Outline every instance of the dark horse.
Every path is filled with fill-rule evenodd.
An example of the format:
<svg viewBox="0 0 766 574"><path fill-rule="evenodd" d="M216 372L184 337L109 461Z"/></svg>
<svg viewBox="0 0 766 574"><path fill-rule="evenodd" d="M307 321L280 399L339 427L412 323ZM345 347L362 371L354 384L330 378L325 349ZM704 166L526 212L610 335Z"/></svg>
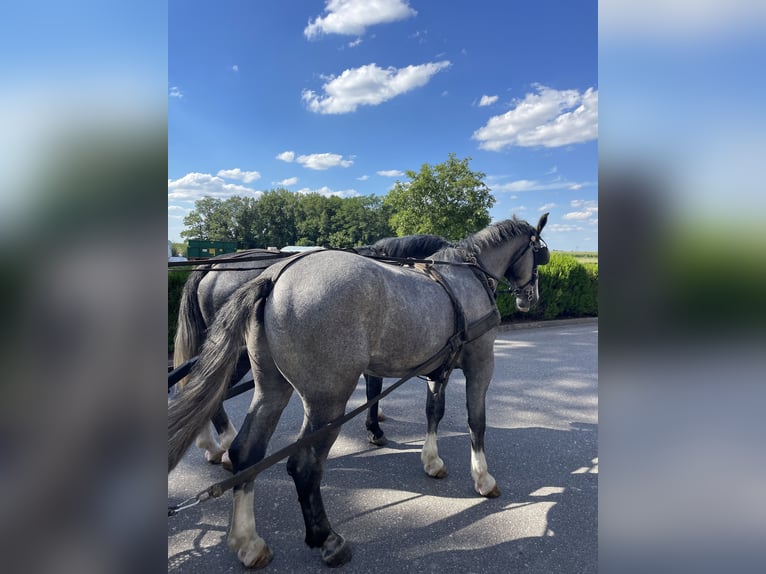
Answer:
<svg viewBox="0 0 766 574"><path fill-rule="evenodd" d="M198 354L204 340L207 327L211 325L219 310L237 288L261 274L267 268L291 254L284 252L256 249L216 257L194 269L185 283L180 302L178 320L174 344L174 365L178 366ZM358 247L354 251L363 255L399 258L424 258L451 244L446 239L433 235L411 235L402 237L384 238L369 246ZM230 466L226 452L237 433L221 403L211 418L211 424L207 424L198 435L196 441L197 446L204 450L206 460L215 463L223 462L226 467ZM374 403L368 412L366 425L370 442L379 445L386 444L386 438L378 423L378 404ZM368 400L381 393L383 379L365 374ZM232 378L232 384L238 381L251 369L247 356L241 356ZM224 263L215 263L221 260L242 259Z"/></svg>
<svg viewBox="0 0 766 574"><path fill-rule="evenodd" d="M229 452L236 472L262 459L282 412L294 390L299 394L305 411L300 437L321 429L325 431L288 458L287 469L294 481L305 523L307 545L320 548L322 558L328 566L338 566L351 559L351 547L332 528L324 508L320 488L323 466L340 429L322 429L342 414L362 372L381 376L399 377L438 371L460 322L467 326L461 345L454 349L452 365L463 370L466 381L466 400L471 443L471 473L477 493L489 497L500 495L495 479L489 474L484 451L485 397L493 373L495 329L473 329L488 317L499 316L486 276L498 278L503 276L516 286L516 305L525 311L538 302L538 265L547 262L547 251L539 237L548 217L546 213L536 227L514 218L493 225L433 255L441 282L435 281L429 269L397 267L342 251L318 251L302 258L278 263L237 290L219 312L186 387L168 407L168 468L172 469L218 406L226 390L241 344L246 343L254 376L255 391L248 415ZM255 530L253 481L235 486L228 543L246 567L265 567L273 553ZM436 449L436 429L443 410L427 409L429 426L421 457L428 475L438 476L443 465ZM428 402L443 404L443 393L437 390Z"/></svg>

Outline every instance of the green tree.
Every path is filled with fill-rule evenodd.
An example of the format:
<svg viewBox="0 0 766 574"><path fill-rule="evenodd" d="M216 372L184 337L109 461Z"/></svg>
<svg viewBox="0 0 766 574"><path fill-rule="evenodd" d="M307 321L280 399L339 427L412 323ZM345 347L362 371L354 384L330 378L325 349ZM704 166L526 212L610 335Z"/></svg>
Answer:
<svg viewBox="0 0 766 574"><path fill-rule="evenodd" d="M295 244L297 239L297 212L298 196L284 188L280 188L264 192L260 199L253 203L253 213L251 222L252 228L251 242L258 247L267 247L271 246L282 247Z"/></svg>
<svg viewBox="0 0 766 574"><path fill-rule="evenodd" d="M214 240L213 233L214 222L220 209L221 200L210 197L205 197L196 201L194 209L188 214L184 218L185 229L180 233L181 237L185 238L207 240Z"/></svg>
<svg viewBox="0 0 766 574"><path fill-rule="evenodd" d="M454 240L461 239L487 226L492 221L488 211L496 202L483 180L485 173L471 171L469 167L470 158L459 160L451 152L447 161L434 166L423 164L419 173L409 170L405 173L410 180L404 183L397 181L384 200L384 205L391 210L390 225L398 236L410 234L435 234Z"/></svg>
<svg viewBox="0 0 766 574"><path fill-rule="evenodd" d="M187 252L187 244L184 242L172 242L171 247L171 251L173 256L186 256Z"/></svg>
<svg viewBox="0 0 766 574"><path fill-rule="evenodd" d="M208 197L195 201L195 208L184 219L185 228L180 235L185 238L218 241L240 241L248 235L242 225L247 225L248 210L252 208L252 199L235 196L224 200Z"/></svg>
<svg viewBox="0 0 766 574"><path fill-rule="evenodd" d="M338 226L345 237L343 243L333 246L342 247L353 247L372 244L379 239L393 235L393 231L388 222L390 217L389 210L383 207L383 199L375 196L371 195L344 199L337 214Z"/></svg>

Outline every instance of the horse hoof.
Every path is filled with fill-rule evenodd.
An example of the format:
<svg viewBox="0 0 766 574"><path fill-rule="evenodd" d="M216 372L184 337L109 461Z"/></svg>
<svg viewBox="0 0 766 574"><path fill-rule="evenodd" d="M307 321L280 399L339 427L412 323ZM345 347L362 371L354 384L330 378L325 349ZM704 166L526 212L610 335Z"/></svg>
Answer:
<svg viewBox="0 0 766 574"><path fill-rule="evenodd" d="M338 567L350 561L352 557L351 547L340 535L333 533L326 540L321 549L321 556L326 565L330 567Z"/></svg>
<svg viewBox="0 0 766 574"><path fill-rule="evenodd" d="M481 495L487 498L495 498L500 496L500 491L496 484L495 484L493 488L488 492L487 493L483 493L479 490L476 491Z"/></svg>
<svg viewBox="0 0 766 574"><path fill-rule="evenodd" d="M261 539L259 543L249 544L244 548L240 549L237 553L239 559L246 568L253 569L260 569L265 567L272 561L273 554L269 547Z"/></svg>
<svg viewBox="0 0 766 574"><path fill-rule="evenodd" d="M222 458L226 451L221 450L221 451L214 452L206 449L204 457L207 461L212 464L219 464L222 462Z"/></svg>
<svg viewBox="0 0 766 574"><path fill-rule="evenodd" d="M382 434L377 438L372 432L368 432L368 439L371 444L378 446L385 446L388 442L388 440L384 434Z"/></svg>
<svg viewBox="0 0 766 574"><path fill-rule="evenodd" d="M442 465L441 467L435 470L425 470L428 476L433 478L440 479L446 477L448 473L446 465Z"/></svg>
<svg viewBox="0 0 766 574"><path fill-rule="evenodd" d="M233 472L233 465L229 456L228 451L225 451L222 456L221 463L222 467L226 470L230 472Z"/></svg>

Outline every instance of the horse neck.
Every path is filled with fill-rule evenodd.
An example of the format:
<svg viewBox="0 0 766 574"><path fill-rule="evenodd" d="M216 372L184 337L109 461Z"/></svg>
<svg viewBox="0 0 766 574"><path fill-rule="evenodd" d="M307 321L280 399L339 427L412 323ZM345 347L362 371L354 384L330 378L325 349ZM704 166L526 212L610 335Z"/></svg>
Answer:
<svg viewBox="0 0 766 574"><path fill-rule="evenodd" d="M529 243L529 238L525 236L516 236L509 240L493 245L483 247L477 259L481 266L495 275L501 277L505 275L513 260L522 249L526 248Z"/></svg>

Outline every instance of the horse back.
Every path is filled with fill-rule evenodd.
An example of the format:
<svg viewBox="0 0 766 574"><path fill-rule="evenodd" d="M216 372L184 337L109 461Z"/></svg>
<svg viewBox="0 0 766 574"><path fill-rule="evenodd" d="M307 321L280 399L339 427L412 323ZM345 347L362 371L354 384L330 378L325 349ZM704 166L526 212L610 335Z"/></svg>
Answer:
<svg viewBox="0 0 766 574"><path fill-rule="evenodd" d="M389 265L344 252L329 251L314 253L282 271L265 305L263 323L271 351L281 368L287 363L310 362L315 365L342 362L364 371L383 372L389 377L420 364L440 350L454 333L455 318L452 304L444 289L421 271Z"/></svg>

